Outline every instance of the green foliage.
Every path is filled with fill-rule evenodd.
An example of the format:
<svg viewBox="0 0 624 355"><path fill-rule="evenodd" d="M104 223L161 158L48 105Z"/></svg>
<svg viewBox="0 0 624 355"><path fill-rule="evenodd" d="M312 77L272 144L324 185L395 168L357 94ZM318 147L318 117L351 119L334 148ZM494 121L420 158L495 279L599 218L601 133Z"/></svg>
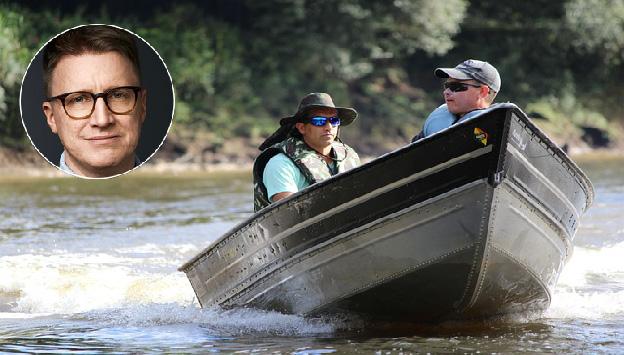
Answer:
<svg viewBox="0 0 624 355"><path fill-rule="evenodd" d="M243 36L238 28L222 21L205 16L199 9L191 5L184 4L173 7L170 12L157 14L154 18L138 28L137 32L157 49L170 70L176 92L176 123L216 132L225 138L242 135L247 137L265 134L267 130L257 129L258 125L266 125L266 120L255 121L253 114L259 111L262 118L268 118L267 113L262 110L257 97L250 84L251 76L251 67L245 64L246 54Z"/></svg>
<svg viewBox="0 0 624 355"><path fill-rule="evenodd" d="M565 6L565 21L567 26L573 34L571 44L588 53L596 53L603 57L606 63L620 64L624 58L624 0L571 0Z"/></svg>
<svg viewBox="0 0 624 355"><path fill-rule="evenodd" d="M608 131L610 127L608 120L601 114L586 107L578 101L574 95L570 94L566 94L562 96L552 96L544 97L535 102L529 103L526 107L527 112L537 114L545 118L549 124L549 130L557 133L561 135L570 137L579 134L578 127L593 127Z"/></svg>
<svg viewBox="0 0 624 355"><path fill-rule="evenodd" d="M0 7L0 145L4 145L13 146L20 145L24 138L24 134L19 117L19 95L14 94L19 91L21 80L24 73L26 64L28 59L28 51L20 44L20 37L17 29L23 26L24 20L23 16L15 10L8 7Z"/></svg>
<svg viewBox="0 0 624 355"><path fill-rule="evenodd" d="M270 0L261 2L247 1L255 17L251 26L254 36L250 51L254 91L261 94L268 112L273 116L284 116L295 111L298 100L307 92L322 91L331 93L337 105L354 106L360 113L359 123L344 132L358 129L363 134L411 136L415 134L414 123L422 123L414 117L426 117L422 105L425 96L423 91L410 85L405 59L418 51L429 54L444 54L452 45L452 36L458 32L467 4L464 0L440 1L428 0L406 1L379 1L345 0L296 1Z"/></svg>
<svg viewBox="0 0 624 355"><path fill-rule="evenodd" d="M222 2L160 4L137 14L110 12L108 3L87 3L71 10L19 3L11 4L0 3L0 145L24 143L24 135L19 116L19 86L28 61L44 42L60 31L83 23L110 23L125 27L139 34L157 49L171 73L176 95L175 126L186 132L205 132L217 143L232 137L266 138L277 126L278 119L294 113L300 98L308 92L329 92L337 105L355 107L360 114L358 121L343 132L344 137L364 145L372 142L381 146L387 141L406 142L419 131L424 119L441 101L439 82L431 73L437 66L453 66L467 58L487 60L499 68L503 84L497 101L512 101L552 118L553 122L592 126L601 128L607 124L604 117L624 117L624 110L619 102L623 94L624 0L536 0L525 2L438 0L235 0Z"/></svg>
<svg viewBox="0 0 624 355"><path fill-rule="evenodd" d="M563 1L536 0L529 2L520 2L472 1L467 13L465 24L456 40L457 45L449 55L440 59L446 65L454 65L468 56L490 62L499 70L502 80L502 87L497 100L509 100L524 105L546 94L560 92L562 88L567 90L569 86L574 90L575 81L571 75L574 69L566 56L569 52L569 34L561 19L563 12Z"/></svg>
<svg viewBox="0 0 624 355"><path fill-rule="evenodd" d="M84 7L77 8L74 13L61 15L59 10L48 10L41 12L32 12L18 6L0 3L0 145L21 148L29 144L24 130L21 123L19 98L21 81L31 58L47 40L61 31L84 23L88 17L84 15ZM92 22L105 22L108 18L104 15L92 17L100 19Z"/></svg>

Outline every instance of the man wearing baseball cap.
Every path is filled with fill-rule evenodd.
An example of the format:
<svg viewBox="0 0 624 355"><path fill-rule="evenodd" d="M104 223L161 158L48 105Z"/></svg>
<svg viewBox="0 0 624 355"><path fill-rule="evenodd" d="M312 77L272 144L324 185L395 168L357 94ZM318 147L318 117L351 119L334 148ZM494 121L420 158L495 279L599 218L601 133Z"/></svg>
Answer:
<svg viewBox="0 0 624 355"><path fill-rule="evenodd" d="M354 168L360 164L359 157L353 149L340 141L338 137L339 127L351 124L357 117L357 113L353 108L336 107L330 95L323 93L311 93L302 98L296 114L280 119L280 128L259 147L262 152L255 160L253 169L254 187L254 208L256 212L274 202L287 197L312 184L326 179L338 173Z"/></svg>
<svg viewBox="0 0 624 355"><path fill-rule="evenodd" d="M501 86L501 78L496 68L487 62L469 59L452 68L438 68L433 72L437 77L445 79L443 94L445 103L432 112L426 120L422 130L417 136L413 138L412 142L428 136L447 128L455 124L469 119L477 115L483 110L491 106Z"/></svg>

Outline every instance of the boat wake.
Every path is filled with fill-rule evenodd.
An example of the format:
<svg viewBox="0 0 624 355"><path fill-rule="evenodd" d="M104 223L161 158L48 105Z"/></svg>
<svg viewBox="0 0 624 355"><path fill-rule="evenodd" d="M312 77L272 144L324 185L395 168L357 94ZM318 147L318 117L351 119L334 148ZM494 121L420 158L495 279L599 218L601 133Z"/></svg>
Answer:
<svg viewBox="0 0 624 355"><path fill-rule="evenodd" d="M298 316L251 309L237 309L225 310L217 307L202 309L197 305L184 306L176 303L160 304L153 304L137 305L115 309L109 309L97 310L76 315L74 317L107 326L142 327L183 324L196 324L210 331L222 335L236 335L254 333L293 336L329 333L333 333L340 324L340 320L333 318L317 318L311 319Z"/></svg>
<svg viewBox="0 0 624 355"><path fill-rule="evenodd" d="M324 318L310 319L298 316L248 309L225 310L218 308L200 309L193 291L184 274L175 270L176 262L163 262L171 267L134 267L138 259L108 254L95 254L69 253L62 255L51 255L47 256L28 254L0 257L0 273L12 276L0 279L0 319L15 321L24 320L32 324L56 323L59 317L66 321L92 324L98 327L136 327L147 328L156 326L192 324L218 334L264 333L289 336L331 333L341 324L338 318Z"/></svg>
<svg viewBox="0 0 624 355"><path fill-rule="evenodd" d="M565 266L553 295L552 304L544 315L550 318L574 318L597 319L612 316L624 316L624 258L624 241L617 244L600 248L593 248L575 247L574 253L569 263Z"/></svg>
<svg viewBox="0 0 624 355"><path fill-rule="evenodd" d="M71 314L106 308L113 308L136 304L175 302L185 304L190 304L195 297L183 274L173 271L171 266L169 271L142 269L131 264L138 260L107 254L95 254L69 253L64 255L45 256L28 254L0 257L0 270L3 275L11 275L11 277L0 279L0 312Z"/></svg>
<svg viewBox="0 0 624 355"><path fill-rule="evenodd" d="M43 256L26 255L0 257L0 270L11 277L0 279L0 319L47 319L61 316L65 319L100 324L105 326L136 327L147 327L165 325L194 324L221 334L266 333L292 336L329 333L353 327L352 321L343 317L308 319L300 316L248 309L240 309L200 308L196 301L191 287L183 274L172 270L173 264L169 270L138 270L111 255L100 254L88 256L84 255ZM554 293L551 307L543 314L547 318L568 318L595 319L624 316L624 248L624 242L614 245L597 248L577 246L571 259L564 269Z"/></svg>

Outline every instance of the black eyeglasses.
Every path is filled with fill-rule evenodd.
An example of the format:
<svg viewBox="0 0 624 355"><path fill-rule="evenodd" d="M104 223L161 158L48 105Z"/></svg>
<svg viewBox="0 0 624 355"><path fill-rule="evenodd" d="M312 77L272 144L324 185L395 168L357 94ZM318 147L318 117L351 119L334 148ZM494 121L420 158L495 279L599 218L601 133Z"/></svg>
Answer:
<svg viewBox="0 0 624 355"><path fill-rule="evenodd" d="M483 85L478 85L465 83L461 82L446 82L442 85L444 89L448 89L453 92L460 92L467 91L469 87L473 87L478 88L482 86Z"/></svg>
<svg viewBox="0 0 624 355"><path fill-rule="evenodd" d="M52 97L47 98L46 101L50 102L56 99L60 100L66 113L70 118L77 119L82 119L90 117L94 110L97 99L101 97L110 111L115 114L121 115L130 113L135 107L138 95L142 88L134 86L124 86L107 90L101 93L81 92L76 92L66 93Z"/></svg>
<svg viewBox="0 0 624 355"><path fill-rule="evenodd" d="M332 126L339 126L341 122L339 117L332 117L316 116L314 117L308 118L307 121L311 124L318 127L325 126L328 121L329 121Z"/></svg>

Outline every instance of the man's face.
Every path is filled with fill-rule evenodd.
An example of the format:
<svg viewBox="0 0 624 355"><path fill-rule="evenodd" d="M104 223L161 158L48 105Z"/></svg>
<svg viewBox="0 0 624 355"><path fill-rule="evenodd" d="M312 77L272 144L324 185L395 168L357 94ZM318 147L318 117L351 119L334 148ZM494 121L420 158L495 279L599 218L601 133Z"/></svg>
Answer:
<svg viewBox="0 0 624 355"><path fill-rule="evenodd" d="M77 174L89 177L103 177L115 175L134 168L134 152L137 145L146 111L146 92L143 88L138 94L136 104L132 110L125 114L116 114L110 111L101 97L97 99L92 114L87 118L75 119L68 116L61 101L57 99L43 103L43 110L52 131L58 135L65 149L65 162ZM125 86L140 86L139 76L129 59L115 52L108 52L99 54L88 53L76 56L67 55L61 58L51 75L50 90L51 97L67 93L80 91L84 92L101 93L114 88Z"/></svg>
<svg viewBox="0 0 624 355"><path fill-rule="evenodd" d="M311 147L322 153L327 154L326 150L330 149L332 143L335 139L338 132L338 126L332 126L328 120L324 126L315 126L309 123L297 123L296 126L299 131L302 135L305 142ZM315 108L308 113L308 117L320 116L325 117L335 117L337 114L337 110L330 108Z"/></svg>
<svg viewBox="0 0 624 355"><path fill-rule="evenodd" d="M473 110L487 107L485 99L488 93L488 87L474 80L460 80L449 78L445 83L461 83L466 84L467 90L461 91L455 91L455 92L448 88L444 89L443 94L445 101L450 112L457 115L462 115Z"/></svg>

